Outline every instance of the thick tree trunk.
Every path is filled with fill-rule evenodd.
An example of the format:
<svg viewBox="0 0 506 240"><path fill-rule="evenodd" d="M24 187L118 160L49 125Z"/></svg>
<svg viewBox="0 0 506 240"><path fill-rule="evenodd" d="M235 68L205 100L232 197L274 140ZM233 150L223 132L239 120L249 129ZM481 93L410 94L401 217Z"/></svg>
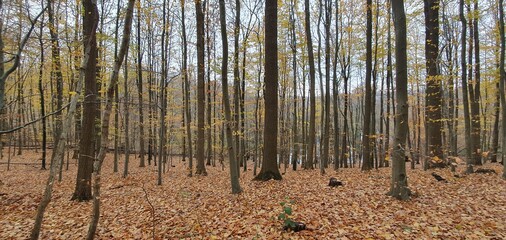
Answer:
<svg viewBox="0 0 506 240"><path fill-rule="evenodd" d="M277 13L278 5L276 0L266 0L265 5L265 88L264 92L265 106L264 142L263 162L261 170L259 174L254 179L263 181L272 179L281 180L282 178L277 165L277 145L278 122L278 64L277 27Z"/></svg>
<svg viewBox="0 0 506 240"><path fill-rule="evenodd" d="M499 29L501 42L499 71L500 69L500 87L499 91L503 93L500 94L501 98L502 112L502 147L501 145L502 153L503 175L502 174L503 179L506 179L506 120L506 91L505 87L506 83L505 63L504 64L505 58L505 53L506 43L504 25L504 15L503 0L499 0Z"/></svg>

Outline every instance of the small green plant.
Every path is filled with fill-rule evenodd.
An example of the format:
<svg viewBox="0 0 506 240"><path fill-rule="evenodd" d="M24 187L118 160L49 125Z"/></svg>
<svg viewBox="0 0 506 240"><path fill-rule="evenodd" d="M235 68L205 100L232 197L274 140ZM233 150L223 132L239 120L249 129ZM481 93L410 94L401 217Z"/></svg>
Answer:
<svg viewBox="0 0 506 240"><path fill-rule="evenodd" d="M286 201L281 202L280 204L282 207L282 211L278 216L278 220L282 220L283 222L283 229L292 229L294 228L296 224L295 223L290 217L291 214L292 216L292 209L291 204L293 204L293 201L287 198Z"/></svg>

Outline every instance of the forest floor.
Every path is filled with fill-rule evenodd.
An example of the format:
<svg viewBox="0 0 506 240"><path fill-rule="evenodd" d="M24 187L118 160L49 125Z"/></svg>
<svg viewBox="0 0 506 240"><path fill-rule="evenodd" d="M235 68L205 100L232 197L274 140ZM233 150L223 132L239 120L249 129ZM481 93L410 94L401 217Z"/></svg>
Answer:
<svg viewBox="0 0 506 240"><path fill-rule="evenodd" d="M326 175L321 176L318 170L288 170L281 181L254 182L251 168L245 173L241 171L241 185L244 192L238 195L231 194L228 168L207 166L208 176L187 177L187 165L174 157L175 166L164 173L162 186L156 186L157 172L154 166L138 168L138 159L131 158L129 176L122 179L122 164L119 173L112 173L112 154L108 154L102 173L101 216L97 233L97 239L153 239L153 233L156 239L506 239L506 181L502 180L499 174L473 174L456 179L448 169L434 170L447 179L449 183L437 182L431 175L432 171L423 171L418 164L415 170L408 169L408 184L415 194L410 201L399 201L384 194L389 190L390 168L363 172L356 168L352 169L328 170ZM29 236L49 171L41 171L39 165L12 165L8 172L6 164L0 164L0 239L25 239ZM69 171L63 170L63 182L55 183L53 197L44 218L40 239L83 239L86 234L91 213L91 202L70 201L74 189L77 166L75 160L71 160ZM296 233L283 231L281 221L276 218L282 211L280 204L288 199L292 200L293 220L305 223L309 229ZM26 151L23 155L13 157L12 163L39 163L40 153ZM344 186L333 188L327 186L330 176L343 181ZM488 163L483 166L501 173L501 165ZM464 166L459 166L458 171L463 171Z"/></svg>

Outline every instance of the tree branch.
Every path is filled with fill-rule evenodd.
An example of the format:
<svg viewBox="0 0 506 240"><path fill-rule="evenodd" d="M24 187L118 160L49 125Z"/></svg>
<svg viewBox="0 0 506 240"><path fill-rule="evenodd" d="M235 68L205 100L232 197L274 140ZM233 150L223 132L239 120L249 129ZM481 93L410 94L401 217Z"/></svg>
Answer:
<svg viewBox="0 0 506 240"><path fill-rule="evenodd" d="M70 103L68 103L61 108L55 111L45 115L39 118L23 124L23 125L7 130L0 131L0 135L3 134L11 133L24 128L41 120L56 114L62 111L70 105Z"/></svg>

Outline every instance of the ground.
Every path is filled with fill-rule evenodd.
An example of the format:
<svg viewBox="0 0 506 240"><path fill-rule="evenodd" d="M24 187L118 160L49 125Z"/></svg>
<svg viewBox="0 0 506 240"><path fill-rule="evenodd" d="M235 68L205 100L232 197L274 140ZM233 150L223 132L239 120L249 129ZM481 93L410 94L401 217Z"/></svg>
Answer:
<svg viewBox="0 0 506 240"><path fill-rule="evenodd" d="M207 166L208 176L187 177L187 165L173 157L174 165L163 176L163 186L156 186L156 167L137 168L138 159L131 159L130 175L125 179L121 178L122 164L119 173L112 173L112 154L108 154L103 170L102 183L102 213L97 232L97 239L152 239L154 233L155 239L369 239L506 239L506 182L500 178L500 174L474 174L457 179L446 169L435 171L447 179L448 183L437 182L431 175L431 171L422 171L420 166L413 170L408 169L408 183L414 195L411 200L402 202L385 195L389 189L390 168L363 172L356 168L352 169L328 170L326 176L321 176L318 170L294 172L289 168L281 181L270 180L266 182L252 181L252 169L241 173L241 186L245 192L232 196L228 169ZM5 164L0 164L0 239L25 239L29 237L38 205L42 195L48 172L39 170L40 166L12 164L10 172ZM86 234L91 213L91 202L85 203L70 201L74 187L77 164L71 159L69 171L63 171L63 181L55 184L53 199L46 212L41 233L41 239L82 239ZM279 203L292 199L293 219L305 223L309 229L297 233L282 231L282 222L276 218L283 211ZM21 156L16 156L11 162L20 163L37 162L41 153L26 152ZM342 181L344 186L333 188L327 186L330 176ZM487 164L483 167L492 168L499 172L502 166L498 164ZM458 171L463 171L465 166L459 166Z"/></svg>

